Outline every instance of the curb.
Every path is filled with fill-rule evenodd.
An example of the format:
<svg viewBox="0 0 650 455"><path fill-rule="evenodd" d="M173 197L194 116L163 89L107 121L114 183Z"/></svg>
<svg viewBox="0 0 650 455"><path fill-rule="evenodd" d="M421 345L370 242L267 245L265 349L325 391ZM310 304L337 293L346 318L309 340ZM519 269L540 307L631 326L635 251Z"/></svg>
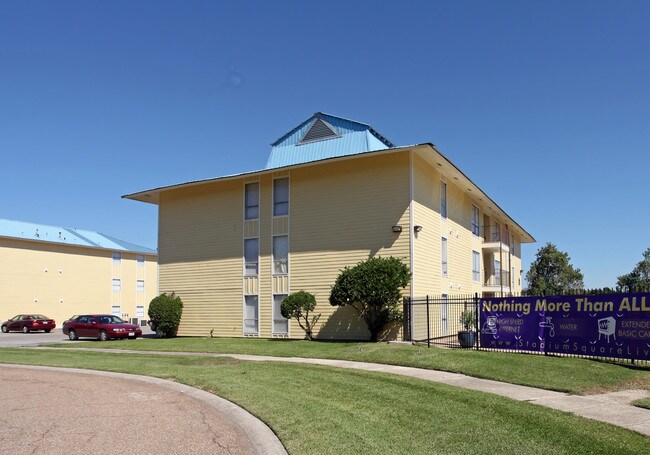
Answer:
<svg viewBox="0 0 650 455"><path fill-rule="evenodd" d="M61 372L72 372L91 375L103 376L133 381L137 381L162 387L184 394L202 402L226 417L226 419L241 430L259 455L287 455L287 451L281 443L276 435L267 425L244 409L229 401L214 394L179 383L154 377L138 375L84 369L10 364L0 364L0 367L47 370Z"/></svg>

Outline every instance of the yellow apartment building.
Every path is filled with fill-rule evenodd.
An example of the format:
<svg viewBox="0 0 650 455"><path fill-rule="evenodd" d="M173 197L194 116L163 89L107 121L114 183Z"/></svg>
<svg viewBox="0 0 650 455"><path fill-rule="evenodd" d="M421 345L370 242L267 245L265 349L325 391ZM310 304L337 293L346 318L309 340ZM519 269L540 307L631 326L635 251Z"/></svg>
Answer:
<svg viewBox="0 0 650 455"><path fill-rule="evenodd" d="M146 323L148 304L158 293L157 278L157 251L116 239L97 232L0 219L0 317L3 321L22 313L43 314L54 319L59 329L64 321L76 313L112 313L139 324Z"/></svg>
<svg viewBox="0 0 650 455"><path fill-rule="evenodd" d="M403 294L415 297L427 295L505 294L522 290L521 245L535 240L457 167L430 143L398 147L366 124L318 112L273 143L267 166L263 170L158 188L123 197L159 205L159 291L177 293L185 303L179 336L242 336L303 338L303 333L296 323L283 319L279 310L283 297L300 289L314 293L321 318L314 334L320 339L368 339L367 329L349 308L332 307L328 301L330 290L340 270L373 256L393 256L401 259L412 269L412 281Z"/></svg>

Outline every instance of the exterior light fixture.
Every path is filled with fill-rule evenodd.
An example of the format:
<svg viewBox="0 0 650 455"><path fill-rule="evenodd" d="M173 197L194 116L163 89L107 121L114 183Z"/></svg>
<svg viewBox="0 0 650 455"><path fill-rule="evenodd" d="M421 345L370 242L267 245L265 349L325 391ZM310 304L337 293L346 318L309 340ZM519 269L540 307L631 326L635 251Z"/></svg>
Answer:
<svg viewBox="0 0 650 455"><path fill-rule="evenodd" d="M402 231L402 227L399 225L396 225L392 226L392 232L397 233L401 233Z"/></svg>
<svg viewBox="0 0 650 455"><path fill-rule="evenodd" d="M419 225L415 225L414 228L414 232L417 233L421 232L423 228Z"/></svg>

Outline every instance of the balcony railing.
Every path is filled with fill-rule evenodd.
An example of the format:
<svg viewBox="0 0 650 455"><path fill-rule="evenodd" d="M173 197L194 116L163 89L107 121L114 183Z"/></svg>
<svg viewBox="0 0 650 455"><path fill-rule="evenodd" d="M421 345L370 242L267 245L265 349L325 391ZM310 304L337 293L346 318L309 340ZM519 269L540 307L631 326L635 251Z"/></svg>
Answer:
<svg viewBox="0 0 650 455"><path fill-rule="evenodd" d="M480 237L482 237L485 243L492 243L499 242L509 246L510 242L510 235L509 231L504 229L498 225L485 225L480 227Z"/></svg>
<svg viewBox="0 0 650 455"><path fill-rule="evenodd" d="M510 287L511 281L510 272L506 270L484 269L484 278L483 282L484 286L489 287Z"/></svg>

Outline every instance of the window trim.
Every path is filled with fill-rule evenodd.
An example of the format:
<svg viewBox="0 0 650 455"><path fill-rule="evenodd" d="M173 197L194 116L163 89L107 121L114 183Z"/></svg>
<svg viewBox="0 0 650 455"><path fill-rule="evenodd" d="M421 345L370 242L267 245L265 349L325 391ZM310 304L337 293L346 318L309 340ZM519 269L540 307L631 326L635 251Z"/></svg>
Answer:
<svg viewBox="0 0 650 455"><path fill-rule="evenodd" d="M448 185L446 180L441 178L440 183L440 204L439 209L441 218L445 220L448 218ZM444 208L444 215L443 212L443 206ZM444 194L444 199L443 197ZM444 201L444 206L443 204Z"/></svg>
<svg viewBox="0 0 650 455"><path fill-rule="evenodd" d="M285 234L280 235L274 235L272 238L272 276L284 276L289 274L290 267L289 258L289 235ZM286 259L278 259L278 261L286 260L286 271L282 272L277 272L276 265L276 245L275 240L282 237L286 238Z"/></svg>
<svg viewBox="0 0 650 455"><path fill-rule="evenodd" d="M260 300L258 295L254 294L252 295L244 295L243 301L242 316L242 321L243 325L242 327L242 331L244 335L259 335L260 331ZM247 331L246 321L251 319L246 317L247 315L246 311L248 298L252 298L256 299L256 319L255 317L256 324L255 326L256 330L248 332Z"/></svg>
<svg viewBox="0 0 650 455"><path fill-rule="evenodd" d="M245 238L243 244L243 277L259 277L259 268L260 258L259 240L258 236L253 238ZM256 261L254 262L246 260L246 246L247 242L255 240L257 245L256 251L257 251ZM255 274L250 274L249 275L247 265L255 263Z"/></svg>
<svg viewBox="0 0 650 455"><path fill-rule="evenodd" d="M248 221L255 220L259 220L260 216L260 197L261 193L260 188L260 181L254 182L248 182L244 184L244 220ZM252 185L257 185L257 205L248 205L248 201L247 197L249 193L248 192L248 188ZM254 217L248 217L248 209L256 208L257 209L256 213L258 214Z"/></svg>
<svg viewBox="0 0 650 455"><path fill-rule="evenodd" d="M480 210L477 205L473 204L472 205L472 212L470 225L470 229L472 233L476 236L480 236ZM476 215L476 218L474 218L474 215Z"/></svg>
<svg viewBox="0 0 650 455"><path fill-rule="evenodd" d="M276 305L275 301L276 297L283 296L283 300L289 295L285 293L273 293L272 296L272 335L283 335L289 336L289 319L283 317L280 311L280 315L276 314ZM280 321L286 321L286 332L281 332L276 329L276 322Z"/></svg>
<svg viewBox="0 0 650 455"><path fill-rule="evenodd" d="M441 237L441 276L448 277L449 275L448 240L446 237Z"/></svg>
<svg viewBox="0 0 650 455"><path fill-rule="evenodd" d="M121 292L121 279L119 278L112 278L112 288L113 292Z"/></svg>
<svg viewBox="0 0 650 455"><path fill-rule="evenodd" d="M273 205L272 209L273 217L277 217L288 216L290 212L290 180L288 176L278 177L273 179L272 201ZM278 202L276 200L276 182L280 180L287 180L287 194L286 201L282 201ZM286 213L278 214L276 210L277 204L286 204L287 208L286 209Z"/></svg>
<svg viewBox="0 0 650 455"><path fill-rule="evenodd" d="M145 291L145 280L136 280L136 292L140 293L144 293ZM142 283L142 285L140 288L140 283Z"/></svg>
<svg viewBox="0 0 650 455"><path fill-rule="evenodd" d="M480 283L480 271L481 257L481 253L477 251L473 250L472 251L472 281L476 283ZM475 263L475 259L477 259L476 264ZM475 268L476 265L476 270Z"/></svg>

